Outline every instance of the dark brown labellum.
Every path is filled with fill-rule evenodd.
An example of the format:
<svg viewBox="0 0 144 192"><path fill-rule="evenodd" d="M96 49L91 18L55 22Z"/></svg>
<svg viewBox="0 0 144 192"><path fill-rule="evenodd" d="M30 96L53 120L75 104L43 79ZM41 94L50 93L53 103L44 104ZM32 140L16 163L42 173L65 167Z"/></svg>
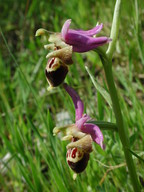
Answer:
<svg viewBox="0 0 144 192"><path fill-rule="evenodd" d="M50 86L55 87L60 85L64 80L68 72L68 67L63 63L62 63L60 59L56 58L51 58L48 62L47 66L45 71L46 77L50 85Z"/></svg>
<svg viewBox="0 0 144 192"><path fill-rule="evenodd" d="M77 148L71 148L73 149L68 149L67 154L67 162L70 167L74 172L79 173L83 172L87 166L89 158L89 153L86 153L81 150Z"/></svg>

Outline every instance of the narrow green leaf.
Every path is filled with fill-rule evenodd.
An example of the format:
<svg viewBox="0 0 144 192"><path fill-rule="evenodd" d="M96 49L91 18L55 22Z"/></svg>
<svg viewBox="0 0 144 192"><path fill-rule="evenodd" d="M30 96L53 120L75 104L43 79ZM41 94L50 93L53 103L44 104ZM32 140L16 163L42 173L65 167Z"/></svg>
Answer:
<svg viewBox="0 0 144 192"><path fill-rule="evenodd" d="M88 73L92 81L92 82L94 85L97 91L99 91L99 92L103 97L112 109L112 103L109 93L99 84L91 73L87 66L85 66L86 70Z"/></svg>
<svg viewBox="0 0 144 192"><path fill-rule="evenodd" d="M128 149L131 153L141 161L144 163L144 159L142 158L130 149Z"/></svg>
<svg viewBox="0 0 144 192"><path fill-rule="evenodd" d="M104 116L104 111L103 102L101 94L97 91L97 101L99 116L99 120L103 120Z"/></svg>
<svg viewBox="0 0 144 192"><path fill-rule="evenodd" d="M29 124L38 137L40 140L41 141L43 141L43 139L39 132L32 122L28 117L27 119Z"/></svg>
<svg viewBox="0 0 144 192"><path fill-rule="evenodd" d="M118 131L118 129L115 123L108 122L102 121L90 121L88 122L92 123L96 125L103 130L117 131Z"/></svg>

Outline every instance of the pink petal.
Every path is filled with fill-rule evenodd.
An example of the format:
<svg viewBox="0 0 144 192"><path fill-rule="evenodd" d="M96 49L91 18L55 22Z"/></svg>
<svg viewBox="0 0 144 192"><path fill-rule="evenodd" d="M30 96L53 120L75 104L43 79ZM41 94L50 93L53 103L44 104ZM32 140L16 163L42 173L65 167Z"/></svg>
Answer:
<svg viewBox="0 0 144 192"><path fill-rule="evenodd" d="M71 19L70 19L66 20L66 21L63 26L61 31L61 35L64 40L65 40L67 34L71 23Z"/></svg>
<svg viewBox="0 0 144 192"><path fill-rule="evenodd" d="M73 46L73 51L76 52L84 52L97 48L99 46L104 45L104 44L109 42L110 40L109 38L105 37L97 37L95 38L88 36L83 35L78 33L79 34L75 33L72 33L68 32L66 36L65 41L66 43Z"/></svg>
<svg viewBox="0 0 144 192"><path fill-rule="evenodd" d="M98 25L92 29L86 31L78 29L78 30L69 29L69 32L74 34L75 33L87 36L92 36L99 33L102 29L103 28L103 24L99 24L101 25Z"/></svg>
<svg viewBox="0 0 144 192"><path fill-rule="evenodd" d="M107 38L108 39L104 42L97 44L88 45L84 46L73 46L73 52L84 53L84 52L88 52L88 51L96 49L96 48L105 44L111 41Z"/></svg>
<svg viewBox="0 0 144 192"><path fill-rule="evenodd" d="M84 107L83 103L78 95L75 91L74 89L73 89L65 83L64 86L64 87L67 92L71 97L73 101L75 108L76 121L80 119L82 117L84 109Z"/></svg>
<svg viewBox="0 0 144 192"><path fill-rule="evenodd" d="M74 52L86 52L97 48L98 47L103 45L111 41L111 39L107 37L91 37L94 35L100 32L103 27L103 24L101 24L89 30L85 31L80 29L80 30L69 29L71 22L71 21L69 18L64 24L61 31L61 35L63 39L65 42L66 43L72 46Z"/></svg>
<svg viewBox="0 0 144 192"><path fill-rule="evenodd" d="M83 117L76 121L76 125L81 131L82 126L83 128L84 123L87 123L85 122L91 119L87 114L84 114Z"/></svg>
<svg viewBox="0 0 144 192"><path fill-rule="evenodd" d="M95 142L99 145L100 145L102 149L104 148L103 143L103 135L101 131L98 126L95 125L90 123L85 123L83 127L82 126L81 131L85 133L90 134L94 142Z"/></svg>

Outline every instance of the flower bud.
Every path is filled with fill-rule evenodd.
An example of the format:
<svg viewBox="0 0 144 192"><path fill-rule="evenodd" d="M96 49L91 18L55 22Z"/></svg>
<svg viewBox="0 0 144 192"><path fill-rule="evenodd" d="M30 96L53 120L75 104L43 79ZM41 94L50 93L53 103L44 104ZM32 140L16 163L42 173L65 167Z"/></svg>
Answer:
<svg viewBox="0 0 144 192"><path fill-rule="evenodd" d="M62 62L59 58L54 57L50 59L49 59L46 67L45 72L47 80L51 87L55 87L61 84L64 80L68 72L68 68L67 65Z"/></svg>

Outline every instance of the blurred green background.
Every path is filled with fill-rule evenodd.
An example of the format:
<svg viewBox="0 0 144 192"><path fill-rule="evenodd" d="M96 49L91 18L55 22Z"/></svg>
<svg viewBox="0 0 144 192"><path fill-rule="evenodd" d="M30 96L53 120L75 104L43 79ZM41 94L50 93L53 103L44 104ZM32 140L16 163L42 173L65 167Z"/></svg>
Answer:
<svg viewBox="0 0 144 192"><path fill-rule="evenodd" d="M78 191L90 192L96 191L101 192L108 191L132 191L132 187L126 166L121 144L117 132L103 131L106 148L103 152L98 145L94 144L87 169L74 181L72 177L73 173L67 165L65 157L67 142L63 142L58 138L53 137L52 131L55 125L63 125L74 121L74 107L70 99L65 93L61 87L49 92L47 90L48 85L44 73L47 61L45 57L47 53L42 46L47 43L45 38L35 37L35 33L38 28L44 28L50 31L59 32L65 20L72 18L71 28L90 29L98 23L105 23L101 35L109 36L110 32L115 1L99 0L78 0L59 0L40 0L23 0L19 1L5 0L4 2L0 1L0 25L1 29L0 40L0 190L5 192L10 191L18 192L29 191L38 192L43 191L62 192L67 191L71 192ZM131 150L144 159L144 49L144 5L143 0L132 0L126 1L122 1L121 19L119 37L113 59L113 70L126 126L128 130L130 137ZM88 53L73 55L74 64L69 67L69 73L66 80L79 94L85 105L85 111L92 117L97 120L102 120L111 122L115 122L115 118L112 110L104 99L95 88L88 74L85 69L85 65L87 65L92 74L99 83L107 90L107 86L105 82L104 72L99 58L97 54L92 51ZM134 160L141 185L144 189L144 165L142 160L134 156ZM103 46L106 50L107 45Z"/></svg>

